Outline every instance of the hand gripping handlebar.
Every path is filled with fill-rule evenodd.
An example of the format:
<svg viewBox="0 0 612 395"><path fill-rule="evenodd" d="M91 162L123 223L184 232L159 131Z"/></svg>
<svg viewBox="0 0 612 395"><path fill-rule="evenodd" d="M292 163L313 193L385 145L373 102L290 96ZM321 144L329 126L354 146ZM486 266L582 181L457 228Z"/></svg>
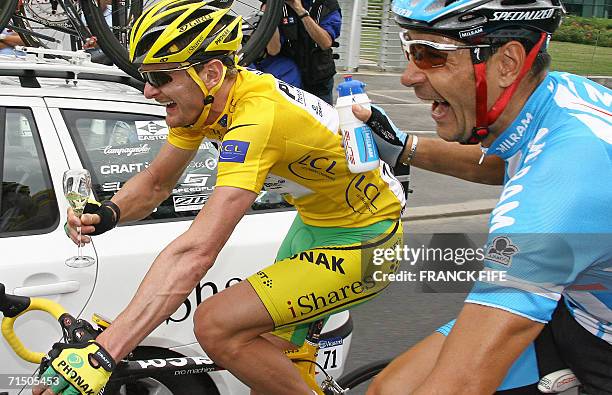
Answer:
<svg viewBox="0 0 612 395"><path fill-rule="evenodd" d="M6 294L4 285L0 283L0 310L4 315L1 326L1 331L3 336L17 355L23 359L32 363L39 364L46 353L34 352L26 348L14 332L14 322L20 316L29 311L36 310L47 312L57 320L66 312L62 306L48 299L24 297Z"/></svg>

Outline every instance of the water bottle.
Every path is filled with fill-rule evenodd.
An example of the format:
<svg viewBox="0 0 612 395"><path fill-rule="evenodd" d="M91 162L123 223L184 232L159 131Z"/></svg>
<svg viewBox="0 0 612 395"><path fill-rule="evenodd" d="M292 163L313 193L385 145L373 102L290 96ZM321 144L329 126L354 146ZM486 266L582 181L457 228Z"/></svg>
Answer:
<svg viewBox="0 0 612 395"><path fill-rule="evenodd" d="M338 96L336 107L338 114L344 143L344 147L349 169L352 173L361 173L375 169L379 167L379 157L371 129L364 123L355 117L352 111L352 104L358 104L369 109L370 107L370 101L364 90L365 84L357 80L353 80L351 75L346 75L343 82L337 86Z"/></svg>

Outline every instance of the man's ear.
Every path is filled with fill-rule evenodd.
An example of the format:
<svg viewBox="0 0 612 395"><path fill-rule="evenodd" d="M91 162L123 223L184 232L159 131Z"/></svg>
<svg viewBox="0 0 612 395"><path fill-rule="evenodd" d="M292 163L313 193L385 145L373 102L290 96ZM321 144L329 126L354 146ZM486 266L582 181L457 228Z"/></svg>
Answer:
<svg viewBox="0 0 612 395"><path fill-rule="evenodd" d="M223 65L221 61L217 59L214 59L204 65L203 69L201 70L199 74L205 84L209 89L213 87L218 84L221 79L223 75Z"/></svg>
<svg viewBox="0 0 612 395"><path fill-rule="evenodd" d="M512 84L518 77L527 57L525 49L521 43L517 41L510 41L499 48L496 53L497 57L496 67L499 76L498 81L501 88L506 88Z"/></svg>

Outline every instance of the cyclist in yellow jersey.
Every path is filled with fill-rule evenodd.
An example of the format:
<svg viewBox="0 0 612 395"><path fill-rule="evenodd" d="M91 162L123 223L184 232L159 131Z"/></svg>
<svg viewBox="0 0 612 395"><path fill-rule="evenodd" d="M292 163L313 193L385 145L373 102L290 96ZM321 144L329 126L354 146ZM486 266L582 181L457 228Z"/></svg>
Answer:
<svg viewBox="0 0 612 395"><path fill-rule="evenodd" d="M119 361L177 309L211 267L223 245L264 186L281 193L299 212L272 265L204 301L194 313L195 335L208 355L259 394L313 394L282 350L302 344L306 324L370 299L384 290L388 282L376 281L373 272L393 273L399 268L396 261L371 262L374 249L393 248L403 240L400 213L405 201L401 186L384 163L378 170L360 174L349 173L338 134L338 115L332 107L316 97L273 78L234 65L241 38L240 18L198 0L163 0L148 8L135 23L131 33L130 60L139 65L146 83L145 96L167 105L166 122L171 128L168 140L149 167L134 177L110 200L98 206L89 205L80 220L69 211L68 234L77 243L76 227L81 225L83 234L96 235L113 228L117 224L146 217L168 195L204 138L221 141L216 188L188 231L170 243L156 259L131 302L94 344L58 351L47 376L61 376L63 384L78 392L84 381L89 388L100 389L106 381L114 364L98 364L104 360ZM87 362L77 371L82 380L76 383L62 368L75 353ZM67 387L53 387L47 393L58 393ZM100 356L93 363L87 355Z"/></svg>

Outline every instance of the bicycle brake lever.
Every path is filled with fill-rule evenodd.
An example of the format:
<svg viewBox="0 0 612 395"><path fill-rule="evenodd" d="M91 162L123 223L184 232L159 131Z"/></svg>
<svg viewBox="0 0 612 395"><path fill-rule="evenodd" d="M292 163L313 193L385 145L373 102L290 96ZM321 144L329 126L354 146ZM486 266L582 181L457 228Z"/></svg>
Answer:
<svg viewBox="0 0 612 395"><path fill-rule="evenodd" d="M321 384L321 388L326 395L341 395L347 393L347 390L343 389L332 377L328 375L322 382Z"/></svg>
<svg viewBox="0 0 612 395"><path fill-rule="evenodd" d="M64 340L67 344L88 342L94 340L98 336L99 332L95 330L91 324L85 320L81 319L76 319L67 313L61 315L59 321L62 328Z"/></svg>

